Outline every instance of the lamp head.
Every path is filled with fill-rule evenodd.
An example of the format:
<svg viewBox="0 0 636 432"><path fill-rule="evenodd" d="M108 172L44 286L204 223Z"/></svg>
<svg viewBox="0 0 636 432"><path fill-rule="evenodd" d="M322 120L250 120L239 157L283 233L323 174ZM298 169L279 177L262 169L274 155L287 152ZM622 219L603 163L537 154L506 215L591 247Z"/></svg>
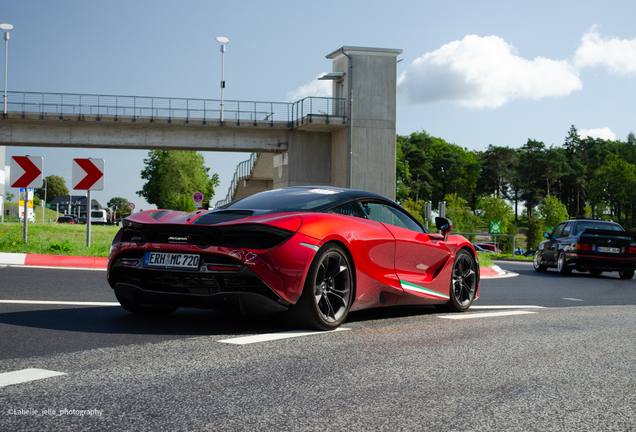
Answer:
<svg viewBox="0 0 636 432"><path fill-rule="evenodd" d="M223 53L225 52L225 48L226 46L230 41L230 39L225 37L216 37L216 41L219 43L222 54Z"/></svg>

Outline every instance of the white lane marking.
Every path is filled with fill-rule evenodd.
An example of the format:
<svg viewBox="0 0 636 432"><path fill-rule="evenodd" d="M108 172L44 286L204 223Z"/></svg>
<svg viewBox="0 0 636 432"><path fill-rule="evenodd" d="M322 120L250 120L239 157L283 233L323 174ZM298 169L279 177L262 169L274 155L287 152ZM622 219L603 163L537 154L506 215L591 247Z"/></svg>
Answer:
<svg viewBox="0 0 636 432"><path fill-rule="evenodd" d="M71 301L54 301L32 300L0 300L0 303L5 304L23 304L46 305L67 305L90 306L120 306L119 302L93 302Z"/></svg>
<svg viewBox="0 0 636 432"><path fill-rule="evenodd" d="M62 375L66 375L66 373L34 368L31 368L18 371L2 373L0 373L0 387L23 383Z"/></svg>
<svg viewBox="0 0 636 432"><path fill-rule="evenodd" d="M522 311L518 310L516 311L505 311L501 312L481 313L469 313L453 315L440 316L440 318L457 320L464 319L484 318L491 317L495 317L515 315L528 314L534 314L538 312L526 311Z"/></svg>
<svg viewBox="0 0 636 432"><path fill-rule="evenodd" d="M484 309L488 310L499 309L541 309L546 308L541 306L527 305L523 305L501 306L496 306L476 305L471 305L469 310L478 309Z"/></svg>
<svg viewBox="0 0 636 432"><path fill-rule="evenodd" d="M581 302L585 300L573 298L563 298L563 300L573 301L577 301Z"/></svg>
<svg viewBox="0 0 636 432"><path fill-rule="evenodd" d="M351 330L346 328L339 328L331 332L327 331L290 331L266 334L219 340L217 342L241 345L277 340L296 337L316 335L325 334L333 332Z"/></svg>

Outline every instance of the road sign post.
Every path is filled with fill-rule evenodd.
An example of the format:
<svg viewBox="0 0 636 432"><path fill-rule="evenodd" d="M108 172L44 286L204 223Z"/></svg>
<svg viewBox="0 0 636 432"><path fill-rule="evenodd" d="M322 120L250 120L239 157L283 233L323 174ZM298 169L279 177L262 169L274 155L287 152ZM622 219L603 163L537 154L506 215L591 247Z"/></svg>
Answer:
<svg viewBox="0 0 636 432"><path fill-rule="evenodd" d="M74 159L72 166L72 181L73 189L80 190L87 190L87 247L91 246L91 217L92 203L91 190L103 190L104 186L104 170L105 166L104 159L94 159L89 158L85 159Z"/></svg>
<svg viewBox="0 0 636 432"><path fill-rule="evenodd" d="M15 156L11 158L10 167L10 183L11 187L20 188L42 188L42 180L43 158L36 156L30 156ZM24 226L23 239L26 244L28 240L28 193L24 202Z"/></svg>
<svg viewBox="0 0 636 432"><path fill-rule="evenodd" d="M202 207L202 203L204 198L204 196L201 192L197 192L193 194L194 207L197 208L197 209Z"/></svg>

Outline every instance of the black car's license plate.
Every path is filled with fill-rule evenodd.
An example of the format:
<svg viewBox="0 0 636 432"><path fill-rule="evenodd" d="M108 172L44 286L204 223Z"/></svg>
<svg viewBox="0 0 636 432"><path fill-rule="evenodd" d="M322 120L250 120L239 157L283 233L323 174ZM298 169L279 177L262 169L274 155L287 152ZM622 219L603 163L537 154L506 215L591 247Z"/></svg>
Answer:
<svg viewBox="0 0 636 432"><path fill-rule="evenodd" d="M145 266L156 267L185 268L189 269L192 268L198 268L200 256L195 254L165 253L161 252L147 252L145 257L144 264Z"/></svg>
<svg viewBox="0 0 636 432"><path fill-rule="evenodd" d="M620 248L610 247L599 247L601 246L597 247L597 252L610 253L620 253Z"/></svg>

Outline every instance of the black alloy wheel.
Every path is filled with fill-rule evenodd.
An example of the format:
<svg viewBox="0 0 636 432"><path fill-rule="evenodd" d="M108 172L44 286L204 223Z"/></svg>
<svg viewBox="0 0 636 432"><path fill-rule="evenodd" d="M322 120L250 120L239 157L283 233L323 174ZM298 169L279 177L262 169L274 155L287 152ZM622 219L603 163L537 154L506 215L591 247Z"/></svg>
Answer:
<svg viewBox="0 0 636 432"><path fill-rule="evenodd" d="M471 305L475 297L477 285L477 272L476 263L471 254L462 249L456 256L452 275L449 295L450 299L445 305L448 310L458 312L466 311Z"/></svg>
<svg viewBox="0 0 636 432"><path fill-rule="evenodd" d="M333 330L340 326L347 316L353 299L353 269L349 259L343 248L335 244L327 244L318 251L311 264L302 294L296 305L290 309L288 316L295 325L305 328L320 330Z"/></svg>
<svg viewBox="0 0 636 432"><path fill-rule="evenodd" d="M571 273L572 269L567 267L566 262L565 254L563 250L559 253L557 261L557 269L559 274L563 275L567 275Z"/></svg>
<svg viewBox="0 0 636 432"><path fill-rule="evenodd" d="M633 269L631 270L623 270L619 271L619 275L621 279L632 279L635 271Z"/></svg>

